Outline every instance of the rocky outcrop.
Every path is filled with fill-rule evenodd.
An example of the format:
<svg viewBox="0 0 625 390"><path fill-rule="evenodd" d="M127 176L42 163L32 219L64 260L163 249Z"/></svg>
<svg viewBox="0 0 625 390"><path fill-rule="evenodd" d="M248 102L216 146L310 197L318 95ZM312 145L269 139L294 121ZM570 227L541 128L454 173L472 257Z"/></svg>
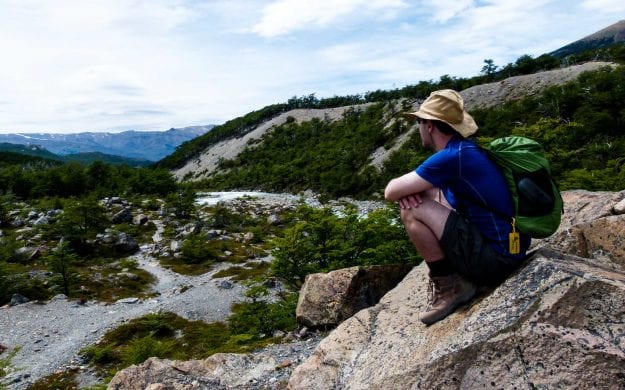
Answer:
<svg viewBox="0 0 625 390"><path fill-rule="evenodd" d="M398 284L413 267L405 265L377 265L379 266L352 267L326 273L319 273L307 275L305 282L301 289L296 312L297 321L305 326L314 328L325 327L334 327L360 310L377 304L381 297Z"/></svg>
<svg viewBox="0 0 625 390"><path fill-rule="evenodd" d="M307 358L318 344L320 336L313 336L307 339L287 344L269 346L261 351L248 354L215 354L203 360L180 361L152 358L137 366L132 366L118 373L111 381L108 386L108 390L157 389L183 390L208 389L216 390L237 389L284 389L294 366Z"/></svg>
<svg viewBox="0 0 625 390"><path fill-rule="evenodd" d="M464 100L466 108L470 110L477 108L487 108L501 105L507 102L521 99L525 97L538 95L544 90L549 87L562 84L575 79L583 72L592 71L608 66L615 66L615 64L607 62L588 62L583 64L575 65L566 68L550 70L527 75L515 76L496 82L478 85L466 89L460 92Z"/></svg>
<svg viewBox="0 0 625 390"><path fill-rule="evenodd" d="M427 282L426 266L416 267L397 288L387 294L376 307L360 312L342 324L322 341L312 357L295 369L288 386L292 389L357 389L416 388L439 389L477 388L622 388L625 384L625 337L623 333L625 305L625 274L601 268L584 259L552 252L541 252L533 257L528 264L493 292L485 293L444 320L426 328L418 319L418 313L424 308Z"/></svg>
<svg viewBox="0 0 625 390"><path fill-rule="evenodd" d="M565 206L565 211L560 228L554 235L544 240L536 241L536 247L549 247L567 253L586 258L591 258L595 264L614 269L625 267L625 211L619 207L625 200L625 191L617 192L593 192L581 190L567 191L562 194Z"/></svg>
<svg viewBox="0 0 625 390"><path fill-rule="evenodd" d="M549 239L538 242L533 256L515 273L496 289L482 291L477 298L443 320L428 327L418 321L418 314L425 306L428 269L423 265L416 267L374 306L361 310L334 329L305 361L294 369L288 384L289 389L366 389L585 388L611 389L625 388L625 270L623 264L621 218L614 206L625 199L625 191L617 193L596 193L584 191L572 191L563 193L566 213L560 231ZM262 369L277 362L253 361L250 356L228 355L211 358L210 363L192 363L200 368L189 370L182 362L156 361L152 359L140 366L126 369L117 374L108 388L284 388L277 382L263 382L259 379L268 373ZM574 251L577 255L560 252L565 249Z"/></svg>
<svg viewBox="0 0 625 390"><path fill-rule="evenodd" d="M623 388L625 384L625 273L620 243L624 236L616 231L622 216L612 215L613 205L625 197L625 193L591 193L584 191L574 191L563 194L567 211L559 234L539 244L540 249L513 275L495 290L486 292L442 321L426 328L418 319L418 313L424 308L427 282L427 268L423 265L417 267L375 307L361 311L343 323L321 342L314 354L294 371L289 384L290 389L332 388L339 389L433 388L440 389L473 388ZM560 248L572 248L584 241L587 248L604 248L600 259L580 257L549 249L550 244ZM599 250L586 250L583 254L588 257L598 254ZM573 229L581 229L581 234L567 234Z"/></svg>

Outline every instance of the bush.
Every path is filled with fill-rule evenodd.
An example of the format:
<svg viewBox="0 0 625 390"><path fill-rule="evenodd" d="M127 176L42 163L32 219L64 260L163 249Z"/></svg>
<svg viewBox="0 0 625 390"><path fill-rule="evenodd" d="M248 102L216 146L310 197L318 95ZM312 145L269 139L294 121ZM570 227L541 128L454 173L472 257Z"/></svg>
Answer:
<svg viewBox="0 0 625 390"><path fill-rule="evenodd" d="M275 259L272 265L273 273L296 285L302 282L307 274L317 272L325 272L336 269L359 265L403 263L415 264L420 260L408 238L402 224L398 222L398 210L388 209L375 211L365 218L360 218L354 207L348 207L344 216L338 216L328 208L319 210L306 206L301 206L298 210L298 222L284 231L284 236L275 239L273 255Z"/></svg>
<svg viewBox="0 0 625 390"><path fill-rule="evenodd" d="M176 350L176 343L171 340L156 340L151 333L145 336L133 339L122 352L122 361L127 365L140 364L150 357L167 358L172 358Z"/></svg>
<svg viewBox="0 0 625 390"><path fill-rule="evenodd" d="M237 304L233 306L233 313L228 319L228 325L231 333L249 335L256 339L270 336L274 331L279 330L287 332L296 328L297 324L295 316L295 311L297 304L298 294L294 293L286 293L278 301L271 303L261 300L256 300L241 304Z"/></svg>
<svg viewBox="0 0 625 390"><path fill-rule="evenodd" d="M181 248L182 258L183 261L188 264L200 264L209 261L214 261L218 259L218 255L212 246L207 242L207 238L201 235L192 235L184 241Z"/></svg>

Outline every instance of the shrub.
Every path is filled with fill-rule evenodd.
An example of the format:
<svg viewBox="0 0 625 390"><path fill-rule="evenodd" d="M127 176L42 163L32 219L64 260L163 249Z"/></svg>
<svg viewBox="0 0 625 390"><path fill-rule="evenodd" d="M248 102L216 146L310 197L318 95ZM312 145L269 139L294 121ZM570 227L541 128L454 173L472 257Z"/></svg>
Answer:
<svg viewBox="0 0 625 390"><path fill-rule="evenodd" d="M285 230L284 236L275 239L273 255L275 259L272 265L273 273L296 285L302 282L307 274L315 272L322 272L351 266L362 265L402 263L416 264L419 259L414 248L407 238L402 224L397 221L398 213L393 208L375 211L365 218L358 217L355 209L348 207L344 216L338 216L328 208L318 210L302 205L298 210L298 222Z"/></svg>
<svg viewBox="0 0 625 390"><path fill-rule="evenodd" d="M201 235L192 235L183 242L181 249L182 259L185 263L192 264L198 264L218 259L218 255L212 246L210 245L205 237Z"/></svg>
<svg viewBox="0 0 625 390"><path fill-rule="evenodd" d="M131 340L127 346L123 351L121 356L122 360L126 365L139 364L151 357L170 358L174 355L176 345L174 341L168 340L158 340L154 338L152 334L148 334L148 335Z"/></svg>

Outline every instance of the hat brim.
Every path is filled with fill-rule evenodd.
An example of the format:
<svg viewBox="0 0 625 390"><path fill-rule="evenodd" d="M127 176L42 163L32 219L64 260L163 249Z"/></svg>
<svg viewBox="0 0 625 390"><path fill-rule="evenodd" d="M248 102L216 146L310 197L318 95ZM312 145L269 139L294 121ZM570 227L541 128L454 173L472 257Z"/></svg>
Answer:
<svg viewBox="0 0 625 390"><path fill-rule="evenodd" d="M404 112L401 114L402 116L414 119L439 120L448 124L462 136L465 138L477 133L478 127L472 116L465 111L463 111L463 121L460 123L450 123L432 115L422 111L418 111L412 112Z"/></svg>

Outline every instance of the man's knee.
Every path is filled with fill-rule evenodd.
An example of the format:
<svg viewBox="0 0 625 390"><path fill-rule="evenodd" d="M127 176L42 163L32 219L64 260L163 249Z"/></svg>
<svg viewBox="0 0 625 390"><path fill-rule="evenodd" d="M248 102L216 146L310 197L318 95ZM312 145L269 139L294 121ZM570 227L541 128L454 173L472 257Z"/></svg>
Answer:
<svg viewBox="0 0 625 390"><path fill-rule="evenodd" d="M443 230L450 212L450 209L431 199L423 199L423 203L416 207L408 209L402 209L400 215L401 219L407 230L416 230L422 227L425 227L431 230L438 238L442 237Z"/></svg>

